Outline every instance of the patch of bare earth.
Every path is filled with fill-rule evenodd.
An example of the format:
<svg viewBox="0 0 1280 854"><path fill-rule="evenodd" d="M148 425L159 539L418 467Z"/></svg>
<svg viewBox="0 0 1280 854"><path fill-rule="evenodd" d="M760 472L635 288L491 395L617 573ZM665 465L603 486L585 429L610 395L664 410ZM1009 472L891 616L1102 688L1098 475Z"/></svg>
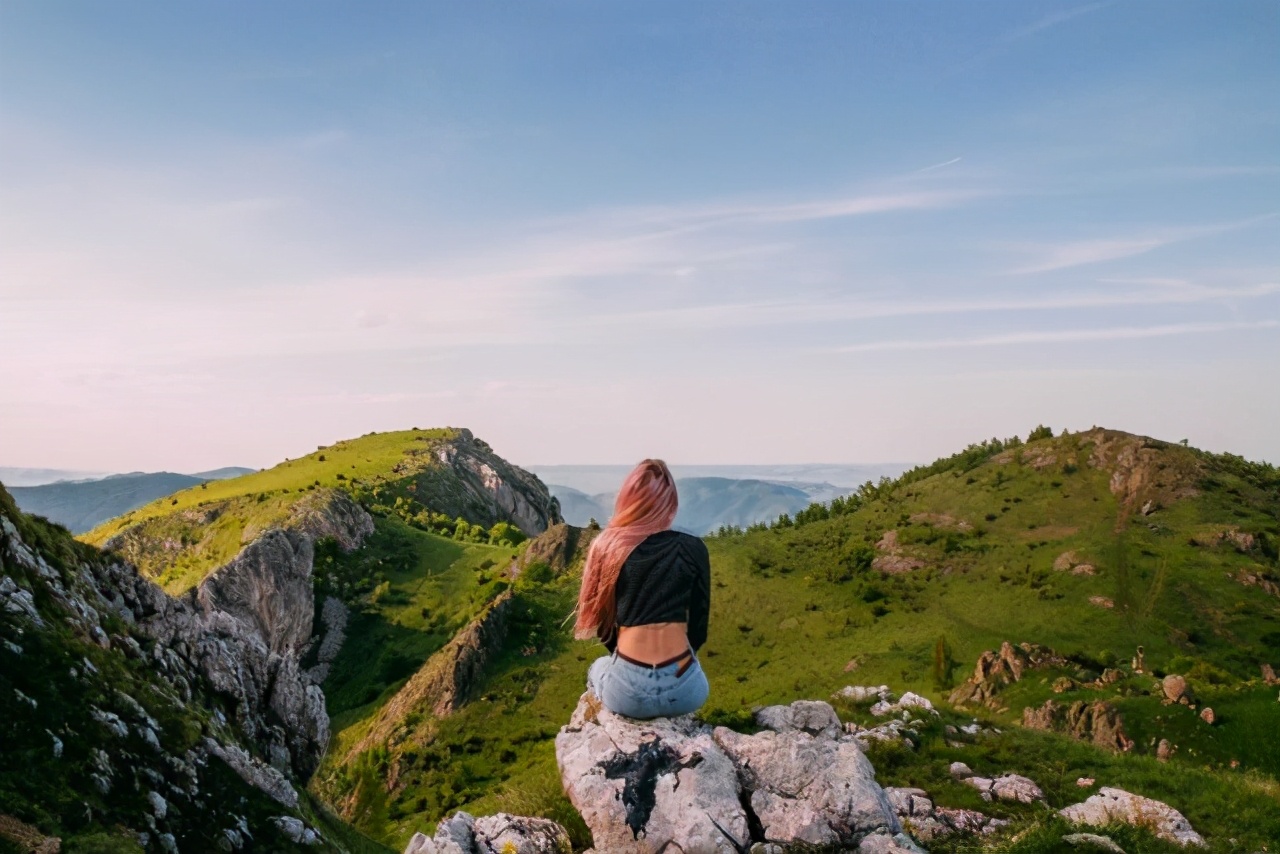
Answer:
<svg viewBox="0 0 1280 854"><path fill-rule="evenodd" d="M876 548L880 553L873 558L872 565L873 569L885 574L900 574L912 571L924 566L924 561L906 551L898 542L898 532L894 530L887 530L876 544Z"/></svg>

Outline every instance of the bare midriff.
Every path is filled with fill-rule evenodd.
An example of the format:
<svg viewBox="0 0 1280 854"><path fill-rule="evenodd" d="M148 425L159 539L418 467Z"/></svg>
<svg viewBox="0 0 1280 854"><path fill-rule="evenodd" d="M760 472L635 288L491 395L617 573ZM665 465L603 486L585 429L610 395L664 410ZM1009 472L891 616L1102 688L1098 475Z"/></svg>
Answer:
<svg viewBox="0 0 1280 854"><path fill-rule="evenodd" d="M635 626L619 626L618 632L617 650L623 655L631 659L645 663L656 664L669 661L689 652L689 642L687 636L687 624L683 622L666 622Z"/></svg>

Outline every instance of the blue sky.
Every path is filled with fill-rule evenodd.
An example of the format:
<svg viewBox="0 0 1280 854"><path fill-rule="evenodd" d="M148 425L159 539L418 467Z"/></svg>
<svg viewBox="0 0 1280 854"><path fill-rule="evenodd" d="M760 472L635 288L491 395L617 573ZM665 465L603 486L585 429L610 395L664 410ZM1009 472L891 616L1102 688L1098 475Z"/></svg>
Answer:
<svg viewBox="0 0 1280 854"><path fill-rule="evenodd" d="M679 463L923 462L988 436L1103 425L1280 462L1280 31L1276 3L182 3L1 3L0 9L0 464L114 470L266 465L342 437L413 426L468 425L506 457L528 464L627 462L655 454Z"/></svg>

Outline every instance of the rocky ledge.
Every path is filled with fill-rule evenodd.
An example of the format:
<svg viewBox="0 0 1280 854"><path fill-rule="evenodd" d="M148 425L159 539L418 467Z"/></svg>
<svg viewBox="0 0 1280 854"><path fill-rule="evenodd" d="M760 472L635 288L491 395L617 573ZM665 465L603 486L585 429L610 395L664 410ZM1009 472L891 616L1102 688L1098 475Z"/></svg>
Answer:
<svg viewBox="0 0 1280 854"><path fill-rule="evenodd" d="M403 854L486 854L491 851L506 854L570 854L572 848L568 834L559 824L546 819L511 815L503 813L477 818L462 810L440 822L433 838L418 832L413 836Z"/></svg>
<svg viewBox="0 0 1280 854"><path fill-rule="evenodd" d="M692 716L636 721L612 714L589 693L582 695L570 722L556 737L556 753L564 789L592 833L597 852L737 853L799 843L886 854L921 851L903 832L892 803L877 781L857 738L846 734L832 706L822 701L803 701L761 709L755 719L764 731L750 735L701 724Z"/></svg>

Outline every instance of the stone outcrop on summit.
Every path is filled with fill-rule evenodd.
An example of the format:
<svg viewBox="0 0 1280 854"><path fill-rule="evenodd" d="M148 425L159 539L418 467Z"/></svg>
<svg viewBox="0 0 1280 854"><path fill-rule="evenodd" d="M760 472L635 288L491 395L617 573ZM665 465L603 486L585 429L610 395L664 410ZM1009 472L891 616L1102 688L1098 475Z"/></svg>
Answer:
<svg viewBox="0 0 1280 854"><path fill-rule="evenodd" d="M636 721L610 713L589 692L582 696L572 718L556 737L556 754L566 792L592 832L596 850L614 852L741 852L754 843L836 845L866 852L919 850L905 835L885 791L875 782L873 769L856 738L846 735L832 707L824 702L806 701L763 709L756 716L765 730L752 736L698 723L692 716Z"/></svg>
<svg viewBox="0 0 1280 854"><path fill-rule="evenodd" d="M460 428L454 438L437 443L432 449L435 460L447 470L449 477L422 479L417 494L420 501L440 512L460 516L486 527L501 521L509 521L529 536L536 536L551 526L563 522L559 504L535 475L509 463L495 453L487 443L474 437L470 430Z"/></svg>

